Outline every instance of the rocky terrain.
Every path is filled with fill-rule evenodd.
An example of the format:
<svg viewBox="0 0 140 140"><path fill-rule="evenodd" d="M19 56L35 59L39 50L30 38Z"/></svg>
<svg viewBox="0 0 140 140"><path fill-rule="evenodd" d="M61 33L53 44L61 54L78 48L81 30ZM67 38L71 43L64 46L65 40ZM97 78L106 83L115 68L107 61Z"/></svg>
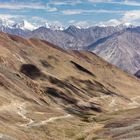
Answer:
<svg viewBox="0 0 140 140"><path fill-rule="evenodd" d="M104 38L100 40L89 46L89 50L92 51L102 57L106 60L115 65L126 71L134 74L135 73L140 69L140 53L139 55L140 49L140 35L139 28L137 29L129 28L129 29L116 33L110 36L111 37Z"/></svg>
<svg viewBox="0 0 140 140"><path fill-rule="evenodd" d="M60 140L58 139L67 140L77 140L110 139L135 138L139 139L139 112L137 111L140 105L140 81L131 75L124 72L100 58L93 53L84 51L66 51L46 41L35 39L29 39L27 40L20 37L2 33L0 33L0 111L0 139L5 140ZM120 132L123 132L126 131L125 136ZM126 120L133 120L129 122ZM130 131L134 128L132 132Z"/></svg>

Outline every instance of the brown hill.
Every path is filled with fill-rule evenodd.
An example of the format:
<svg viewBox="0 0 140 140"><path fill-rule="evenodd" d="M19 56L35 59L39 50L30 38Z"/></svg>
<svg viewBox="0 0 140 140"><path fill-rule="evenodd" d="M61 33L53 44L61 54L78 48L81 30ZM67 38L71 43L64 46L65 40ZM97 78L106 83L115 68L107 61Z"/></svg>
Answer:
<svg viewBox="0 0 140 140"><path fill-rule="evenodd" d="M94 137L93 132L104 125L99 124L96 120L98 116L120 110L132 109L138 107L139 107L140 88L140 84L138 80L98 57L93 53L81 51L66 51L55 46L45 41L34 39L26 40L17 36L8 35L4 33L0 33L0 108L0 138L5 140L56 140L63 139L67 140L78 139L93 139Z"/></svg>

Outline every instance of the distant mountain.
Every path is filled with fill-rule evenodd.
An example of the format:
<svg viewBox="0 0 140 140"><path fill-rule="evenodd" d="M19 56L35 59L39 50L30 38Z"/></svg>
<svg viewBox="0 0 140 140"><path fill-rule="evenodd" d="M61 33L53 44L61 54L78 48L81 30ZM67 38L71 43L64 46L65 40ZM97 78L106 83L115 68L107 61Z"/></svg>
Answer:
<svg viewBox="0 0 140 140"><path fill-rule="evenodd" d="M20 36L26 38L37 38L45 40L50 42L58 46L66 49L83 50L87 50L87 46L88 46L94 43L98 40L105 37L112 35L114 33L126 28L126 26L125 25L121 25L116 27L111 26L107 27L101 27L95 26L87 28L83 28L77 27L73 25L65 29L65 28L59 25L55 25L47 23L46 23L43 25L38 26L38 27L25 20L21 20L20 22L11 21L6 19L0 19L0 31Z"/></svg>
<svg viewBox="0 0 140 140"><path fill-rule="evenodd" d="M104 58L104 59L113 64L128 72L134 73L140 69L140 28L138 27L136 28L128 28L119 32L115 33L110 36L103 38L94 43L88 47L88 50L93 52Z"/></svg>
<svg viewBox="0 0 140 140"><path fill-rule="evenodd" d="M75 26L71 26L69 27L65 30L63 31L66 33L73 36L78 39L82 41L83 42L83 46L86 47L91 44L104 37L106 37L114 33L115 32L119 31L119 28L111 27L113 26L107 27L101 27L95 26L87 28L78 28Z"/></svg>
<svg viewBox="0 0 140 140"><path fill-rule="evenodd" d="M10 20L4 19L0 19L0 26L1 30L3 27L13 29L30 30L29 31L35 30L37 27L29 22L25 20L22 20L18 22Z"/></svg>
<svg viewBox="0 0 140 140"><path fill-rule="evenodd" d="M66 29L59 25L52 25L48 23L43 24L45 25L40 26L36 26L30 23L25 20L23 20L19 22L15 22L8 20L4 19L0 19L0 31L20 36L26 38L38 38L42 40L45 40L53 44L65 49L80 50L84 50L91 51L95 53L103 58L109 62L117 66L126 71L134 74L136 72L140 69L140 27L136 27L131 25L132 24L122 24L118 26L101 26L103 27L95 26L87 28L83 28L77 27L73 25L68 27Z"/></svg>
<svg viewBox="0 0 140 140"><path fill-rule="evenodd" d="M60 47L67 49L69 48L70 50L70 48L73 49L78 49L78 46L82 46L82 44L81 40L78 39L73 36L66 33L60 30L53 30L49 28L41 27L33 31L28 34L27 38L37 38L48 41Z"/></svg>
<svg viewBox="0 0 140 140"><path fill-rule="evenodd" d="M79 28L75 26L70 26L66 29L64 30L53 30L50 28L41 27L29 33L28 38L37 38L49 41L50 42L63 48L69 49L80 50L86 50L88 45L89 45L95 42L100 39L108 36L120 30L119 28L111 27L97 27L83 28Z"/></svg>
<svg viewBox="0 0 140 140"><path fill-rule="evenodd" d="M15 35L20 35L18 36L26 37L28 33L35 29L36 27L34 26L30 23L25 20L19 21L21 22L16 22L4 19L0 19L0 31L8 33Z"/></svg>
<svg viewBox="0 0 140 140"><path fill-rule="evenodd" d="M36 27L27 21L26 20L22 20L21 22L13 24L12 27L14 29L18 29L27 30L31 31L36 29L38 27Z"/></svg>
<svg viewBox="0 0 140 140"><path fill-rule="evenodd" d="M25 38L29 38L27 37L30 36L32 31L33 31L40 28L41 27L52 30L53 31L59 30L62 31L63 29L64 28L59 25L51 25L47 23L43 24L45 25L36 26L29 22L25 20L18 21L18 22L10 20L4 19L0 19L0 31L7 33L14 34L12 35L17 35ZM40 31L39 29L38 31Z"/></svg>

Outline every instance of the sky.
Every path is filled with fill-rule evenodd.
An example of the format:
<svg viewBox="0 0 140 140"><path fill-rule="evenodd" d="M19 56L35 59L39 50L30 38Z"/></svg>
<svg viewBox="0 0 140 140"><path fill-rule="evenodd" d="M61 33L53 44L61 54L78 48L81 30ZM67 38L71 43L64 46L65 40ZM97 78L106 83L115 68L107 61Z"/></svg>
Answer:
<svg viewBox="0 0 140 140"><path fill-rule="evenodd" d="M82 27L86 27L98 25L103 25L112 26L127 23L127 24L140 25L140 0L0 0L0 18L18 21L20 21L24 19L30 22L35 25L43 24L46 23L60 25L66 27L70 25L74 25Z"/></svg>

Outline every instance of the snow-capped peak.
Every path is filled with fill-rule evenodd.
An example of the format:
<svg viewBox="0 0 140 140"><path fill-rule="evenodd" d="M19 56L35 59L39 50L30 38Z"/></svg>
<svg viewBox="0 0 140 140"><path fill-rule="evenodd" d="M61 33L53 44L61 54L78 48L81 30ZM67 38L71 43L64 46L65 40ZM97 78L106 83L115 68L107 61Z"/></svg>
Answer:
<svg viewBox="0 0 140 140"><path fill-rule="evenodd" d="M25 20L23 20L19 22L14 24L12 27L13 28L18 28L24 30L30 30L31 31L37 28L38 27L36 27L32 24L29 22Z"/></svg>
<svg viewBox="0 0 140 140"><path fill-rule="evenodd" d="M13 27L14 21L4 18L1 18L0 21L0 28L1 26L5 27L9 27L9 29L12 25Z"/></svg>
<svg viewBox="0 0 140 140"><path fill-rule="evenodd" d="M26 20L16 21L12 21L14 20L8 19L0 18L0 27L8 28L6 27L13 29L18 29L32 31L40 27L43 27L48 28L52 30L61 30L61 31L65 29L59 24L54 24L53 22L53 24L46 22L45 21L44 25L39 25L39 26L35 24L35 25L31 23Z"/></svg>
<svg viewBox="0 0 140 140"><path fill-rule="evenodd" d="M135 26L130 23L123 23L117 26L116 27L120 29L131 28L137 27Z"/></svg>
<svg viewBox="0 0 140 140"><path fill-rule="evenodd" d="M57 25L53 24L55 25L50 25L50 28L53 30L61 30L61 31L65 29L62 27L63 26Z"/></svg>
<svg viewBox="0 0 140 140"><path fill-rule="evenodd" d="M63 29L65 28L60 25L55 24L51 24L47 22L46 22L44 26L46 28L53 30L62 30L60 31L65 30Z"/></svg>
<svg viewBox="0 0 140 140"><path fill-rule="evenodd" d="M50 28L49 22L48 24L46 21L45 26L46 28Z"/></svg>

